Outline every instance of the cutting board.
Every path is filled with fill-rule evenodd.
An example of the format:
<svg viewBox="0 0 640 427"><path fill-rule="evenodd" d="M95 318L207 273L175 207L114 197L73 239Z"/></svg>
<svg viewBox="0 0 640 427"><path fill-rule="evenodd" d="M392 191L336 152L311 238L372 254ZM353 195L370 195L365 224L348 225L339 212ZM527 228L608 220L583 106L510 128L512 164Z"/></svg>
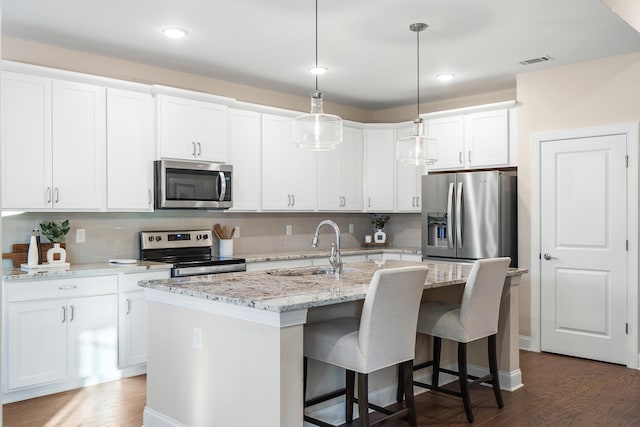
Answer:
<svg viewBox="0 0 640 427"><path fill-rule="evenodd" d="M11 259L14 268L20 268L21 264L27 264L27 259L29 244L18 243L12 245L12 253L2 253L2 259ZM42 256L46 262L46 253L48 249L53 248L53 243L41 243L42 251ZM65 249L65 243L61 243L60 246Z"/></svg>

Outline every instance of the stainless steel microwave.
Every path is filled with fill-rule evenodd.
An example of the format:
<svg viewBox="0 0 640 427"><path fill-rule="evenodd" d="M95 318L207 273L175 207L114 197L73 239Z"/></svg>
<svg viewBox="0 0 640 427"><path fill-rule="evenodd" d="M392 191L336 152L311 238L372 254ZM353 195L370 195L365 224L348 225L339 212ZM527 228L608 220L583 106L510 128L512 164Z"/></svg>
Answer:
<svg viewBox="0 0 640 427"><path fill-rule="evenodd" d="M171 160L154 161L155 177L155 209L227 209L232 207L232 165L210 162L199 162Z"/></svg>

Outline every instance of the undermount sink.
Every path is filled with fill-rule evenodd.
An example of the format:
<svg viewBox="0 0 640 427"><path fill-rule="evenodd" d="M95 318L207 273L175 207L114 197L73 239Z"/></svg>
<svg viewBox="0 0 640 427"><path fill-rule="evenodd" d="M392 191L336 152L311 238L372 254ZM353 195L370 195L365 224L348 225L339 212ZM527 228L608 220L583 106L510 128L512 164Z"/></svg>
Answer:
<svg viewBox="0 0 640 427"><path fill-rule="evenodd" d="M335 273L331 267L319 267L315 268L293 269L270 270L265 273L276 276L285 276L289 277L294 276L299 276L332 275ZM355 268L344 268L343 273L351 272L355 271Z"/></svg>

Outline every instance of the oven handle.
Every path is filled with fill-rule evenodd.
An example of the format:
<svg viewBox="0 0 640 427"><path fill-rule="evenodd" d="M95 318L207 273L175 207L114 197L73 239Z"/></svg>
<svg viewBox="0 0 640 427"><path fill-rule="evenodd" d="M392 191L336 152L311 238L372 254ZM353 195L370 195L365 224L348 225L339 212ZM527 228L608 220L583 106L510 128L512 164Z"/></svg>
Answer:
<svg viewBox="0 0 640 427"><path fill-rule="evenodd" d="M220 187L219 200L220 202L224 201L224 200L226 193L226 181L224 172L220 171L219 171Z"/></svg>
<svg viewBox="0 0 640 427"><path fill-rule="evenodd" d="M246 263L237 263L235 264L226 264L213 266L189 267L182 267L184 268L177 267L173 268L171 272L173 277L180 277L198 275L215 274L233 272L241 272L246 271Z"/></svg>

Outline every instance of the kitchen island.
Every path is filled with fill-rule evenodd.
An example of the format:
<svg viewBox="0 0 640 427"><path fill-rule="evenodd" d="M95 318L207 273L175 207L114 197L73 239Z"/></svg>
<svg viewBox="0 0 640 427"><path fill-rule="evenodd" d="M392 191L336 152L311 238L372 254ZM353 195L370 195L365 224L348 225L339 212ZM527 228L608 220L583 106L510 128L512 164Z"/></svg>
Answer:
<svg viewBox="0 0 640 427"><path fill-rule="evenodd" d="M318 271L318 267L193 277L141 282L148 302L148 326L147 401L144 416L144 427L187 425L192 426L303 426L302 366L303 362L303 324L324 318L358 314L370 281L376 269L422 264L430 268L423 299L459 298L472 264L447 262L418 263L395 261L361 263L345 266L345 272L340 279ZM503 388L513 390L521 386L518 358L518 285L520 277L526 270L510 269L505 283L499 325L499 363ZM375 380L371 391L378 394L379 401L386 405L395 394L395 374L388 369ZM316 365L309 377L318 376L321 384L309 387L309 397L325 391L320 388L334 386L342 381L343 374Z"/></svg>

